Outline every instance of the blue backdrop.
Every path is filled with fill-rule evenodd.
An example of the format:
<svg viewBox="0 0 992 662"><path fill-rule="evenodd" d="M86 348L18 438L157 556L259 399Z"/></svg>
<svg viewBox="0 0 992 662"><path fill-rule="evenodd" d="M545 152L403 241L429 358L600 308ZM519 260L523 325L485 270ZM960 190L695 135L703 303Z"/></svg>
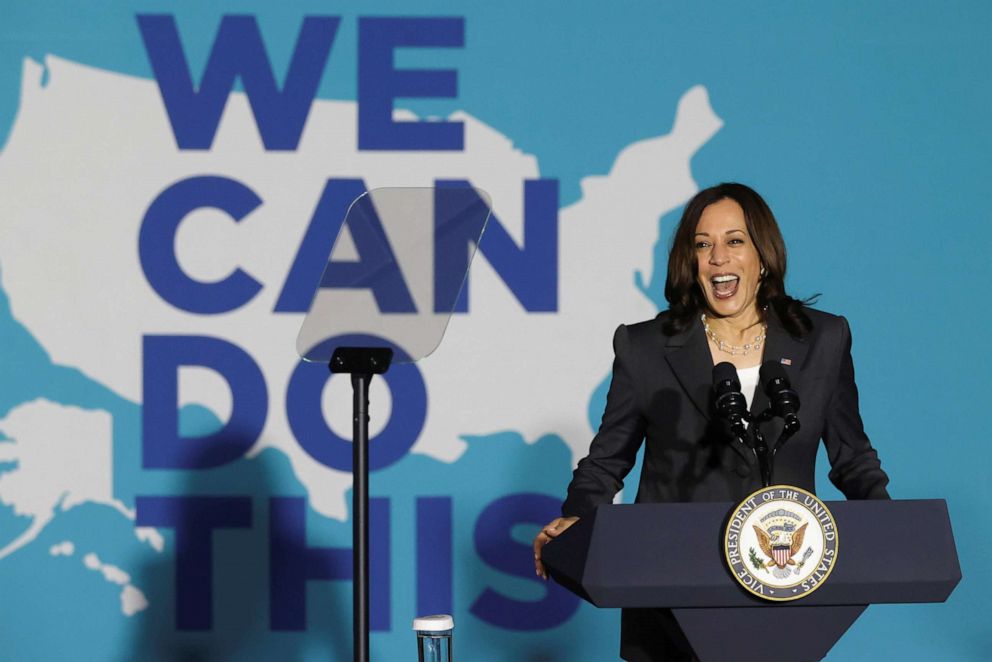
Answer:
<svg viewBox="0 0 992 662"><path fill-rule="evenodd" d="M471 309L451 326L474 351L397 372L389 383L390 413L405 425L381 437L402 451L373 474L373 657L408 660L414 647L408 621L420 611L454 613L459 655L471 660L601 660L616 657L618 619L528 577L528 544L538 525L554 516L574 462L602 409L610 336L570 322L602 304L583 274L612 274L638 303L608 307L611 327L661 307L667 243L681 205L695 189L722 181L744 181L767 197L790 247L789 291L850 320L863 417L890 477L893 498L947 498L965 579L945 605L874 605L831 652L831 659L987 659L992 640L983 609L992 578L987 562L991 455L981 420L990 385L984 338L992 320L983 298L992 238L986 191L992 150L988 43L992 7L982 2L693 3L568 4L425 2L223 3L8 3L0 30L0 359L0 504L0 614L11 659L85 658L348 659L350 655L350 521L347 515L347 468L319 458L309 444L329 428L293 409L287 383L332 400L347 390L321 392L324 376L294 366L291 348L303 309L276 305L279 294L314 287L289 276L307 257L297 248L308 224L336 235L345 185L422 185L436 179L469 179L493 193L498 220L490 229L524 248L482 247L484 273L472 275ZM587 385L572 364L552 364L580 406L535 419L508 404L495 373L516 325L524 339L558 338L589 350L596 379ZM173 221L206 205L212 214L139 247L155 201L184 180L208 203L180 191ZM649 263L618 260L596 237L626 237L642 211L654 246ZM180 396L168 376L186 365L209 373ZM259 286L225 293L212 286L238 269ZM821 498L837 498L821 455L817 481ZM213 364L204 336L228 347L229 363ZM253 209L288 213L259 231ZM287 94L265 94L266 66ZM188 292L200 292L216 311L195 310ZM390 79L392 68L434 74ZM224 178L229 194L198 178ZM181 439L216 434L200 446ZM468 426L449 409L473 413Z"/></svg>

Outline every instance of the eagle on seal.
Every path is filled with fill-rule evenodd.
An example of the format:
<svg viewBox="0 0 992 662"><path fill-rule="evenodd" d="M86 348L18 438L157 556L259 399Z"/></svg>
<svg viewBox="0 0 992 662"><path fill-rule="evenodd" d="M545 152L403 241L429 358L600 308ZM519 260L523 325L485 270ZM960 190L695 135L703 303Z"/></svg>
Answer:
<svg viewBox="0 0 992 662"><path fill-rule="evenodd" d="M783 570L787 565L797 565L792 557L799 552L802 546L808 521L806 522L790 536L786 533L777 531L771 535L756 525L752 525L757 535L759 546L763 553L772 559L765 564L768 568L775 566Z"/></svg>

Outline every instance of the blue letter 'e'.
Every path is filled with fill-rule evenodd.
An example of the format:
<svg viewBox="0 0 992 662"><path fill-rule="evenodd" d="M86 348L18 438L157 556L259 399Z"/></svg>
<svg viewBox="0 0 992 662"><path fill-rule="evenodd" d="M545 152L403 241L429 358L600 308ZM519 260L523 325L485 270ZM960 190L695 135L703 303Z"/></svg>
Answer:
<svg viewBox="0 0 992 662"><path fill-rule="evenodd" d="M457 74L455 70L396 70L393 65L394 50L399 47L462 47L464 43L464 18L402 18L360 17L359 22L360 36L358 89L359 107L358 146L360 150L407 150L460 151L464 149L464 127L462 122L393 122L393 102L395 98L457 97Z"/></svg>

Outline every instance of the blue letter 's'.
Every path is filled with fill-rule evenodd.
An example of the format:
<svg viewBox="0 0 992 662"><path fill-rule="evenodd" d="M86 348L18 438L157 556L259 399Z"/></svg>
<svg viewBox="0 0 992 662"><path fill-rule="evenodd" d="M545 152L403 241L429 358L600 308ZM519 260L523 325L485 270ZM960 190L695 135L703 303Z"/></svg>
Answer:
<svg viewBox="0 0 992 662"><path fill-rule="evenodd" d="M142 430L143 468L148 469L186 469L218 467L240 458L255 442L263 428L267 412L267 390L263 375L251 356L237 346L216 338L197 336L146 335L143 340L143 389ZM183 437L179 435L178 396L178 369L182 366L197 366L211 369L223 377L231 389L232 407L230 418L220 430L202 437Z"/></svg>
<svg viewBox="0 0 992 662"><path fill-rule="evenodd" d="M553 583L545 583L533 575L532 547L513 540L511 533L513 526L524 523L540 526L559 515L560 501L542 494L520 493L506 496L491 503L478 518L474 534L475 548L481 559L494 568L508 574L534 581L547 588L546 596L536 601L517 600L487 587L470 608L471 613L490 624L513 630L543 630L557 626L569 619L578 607L579 598Z"/></svg>
<svg viewBox="0 0 992 662"><path fill-rule="evenodd" d="M136 20L171 123L178 147L184 150L205 150L211 147L220 119L236 78L240 76L266 150L294 150L297 146L336 34L340 18L307 16L303 22L282 89L279 89L254 16L238 15L223 17L199 86L195 88L173 15L139 15Z"/></svg>
<svg viewBox="0 0 992 662"><path fill-rule="evenodd" d="M136 501L136 527L175 528L176 563L175 580L175 617L177 630L210 630L212 626L212 597L213 593L212 534L215 528L249 528L252 524L252 505L250 497L229 497L137 496Z"/></svg>
<svg viewBox="0 0 992 662"><path fill-rule="evenodd" d="M555 312L558 307L558 181L554 179L526 180L524 187L524 247L518 247L495 215L491 215L478 248L528 312ZM435 227L435 312L468 312L468 283L458 292L468 268L469 251L467 244L478 239L484 217L478 213L461 216L465 222L451 223L452 215L435 213L435 224L445 223L445 227ZM468 181L437 181L438 188L470 188Z"/></svg>
<svg viewBox="0 0 992 662"><path fill-rule="evenodd" d="M358 144L360 150L398 150L459 151L464 149L464 127L462 122L393 122L393 102L395 98L457 97L457 74L455 70L398 70L393 66L394 50L400 47L464 47L464 18L397 18L363 17L359 19L359 72L358 87L359 109Z"/></svg>
<svg viewBox="0 0 992 662"><path fill-rule="evenodd" d="M226 212L235 222L239 222L261 204L261 199L248 187L234 180L213 176L199 176L180 181L167 188L152 202L142 221L139 237L139 257L146 279L159 296L172 305L192 313L213 314L228 312L246 304L261 288L261 284L239 268L218 282L203 282L192 279L179 266L174 250L176 233L181 222L192 211L203 208L215 208Z"/></svg>
<svg viewBox="0 0 992 662"><path fill-rule="evenodd" d="M352 580L352 552L351 548L308 547L306 539L306 500L298 497L270 498L270 628L277 631L301 631L307 628L306 587L309 580ZM385 498L370 498L369 503L370 530L369 535L370 630L378 631L390 630L390 515L389 500Z"/></svg>

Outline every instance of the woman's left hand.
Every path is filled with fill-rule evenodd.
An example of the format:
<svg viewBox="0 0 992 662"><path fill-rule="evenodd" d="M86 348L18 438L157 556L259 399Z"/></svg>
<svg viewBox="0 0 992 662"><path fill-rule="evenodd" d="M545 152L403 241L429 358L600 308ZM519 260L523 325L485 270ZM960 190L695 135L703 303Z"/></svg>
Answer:
<svg viewBox="0 0 992 662"><path fill-rule="evenodd" d="M543 547L553 539L557 537L577 521L579 517L561 517L554 520L544 527L535 538L533 543L535 567L536 574L546 580L548 576L546 569L541 560L541 552Z"/></svg>

